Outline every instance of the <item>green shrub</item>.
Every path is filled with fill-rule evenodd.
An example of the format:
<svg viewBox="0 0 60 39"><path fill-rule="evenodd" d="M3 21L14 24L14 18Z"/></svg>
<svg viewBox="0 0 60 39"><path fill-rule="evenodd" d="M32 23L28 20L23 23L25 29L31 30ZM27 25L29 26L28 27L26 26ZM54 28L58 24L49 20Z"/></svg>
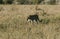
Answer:
<svg viewBox="0 0 60 39"><path fill-rule="evenodd" d="M4 23L0 24L0 31L6 32L4 31L6 31L8 27L7 24L2 24Z"/></svg>
<svg viewBox="0 0 60 39"><path fill-rule="evenodd" d="M43 24L47 24L51 21L47 18L43 19L42 18L42 22Z"/></svg>

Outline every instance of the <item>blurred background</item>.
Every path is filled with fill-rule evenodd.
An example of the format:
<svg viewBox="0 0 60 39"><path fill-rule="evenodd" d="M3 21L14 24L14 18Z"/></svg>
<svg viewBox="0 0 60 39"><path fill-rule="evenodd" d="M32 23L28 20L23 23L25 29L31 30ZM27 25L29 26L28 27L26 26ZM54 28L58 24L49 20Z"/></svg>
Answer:
<svg viewBox="0 0 60 39"><path fill-rule="evenodd" d="M47 5L59 5L60 4L60 0L0 0L0 4L21 4L26 5L24 4L31 5L37 4L44 5L42 4Z"/></svg>

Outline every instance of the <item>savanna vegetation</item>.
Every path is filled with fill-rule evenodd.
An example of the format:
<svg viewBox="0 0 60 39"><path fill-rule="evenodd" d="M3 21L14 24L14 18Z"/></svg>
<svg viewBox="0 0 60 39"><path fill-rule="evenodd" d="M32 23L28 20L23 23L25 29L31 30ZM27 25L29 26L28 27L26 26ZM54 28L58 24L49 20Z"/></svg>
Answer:
<svg viewBox="0 0 60 39"><path fill-rule="evenodd" d="M45 13L41 12L43 11L38 10L39 14L39 19L42 19L43 21L37 24L35 23L28 23L26 19L29 15L34 14L35 14L36 11L35 8L37 6L33 5L0 5L0 39L60 39L60 6L58 6L54 5L53 7L50 5L46 6L48 5L38 5L38 9L39 8L43 9Z"/></svg>
<svg viewBox="0 0 60 39"><path fill-rule="evenodd" d="M60 2L59 0L0 0L0 4L17 4L21 5L19 4L27 5L25 4L29 5L27 4L31 5L40 4L41 5L42 4L46 4L53 5L60 4L59 2Z"/></svg>

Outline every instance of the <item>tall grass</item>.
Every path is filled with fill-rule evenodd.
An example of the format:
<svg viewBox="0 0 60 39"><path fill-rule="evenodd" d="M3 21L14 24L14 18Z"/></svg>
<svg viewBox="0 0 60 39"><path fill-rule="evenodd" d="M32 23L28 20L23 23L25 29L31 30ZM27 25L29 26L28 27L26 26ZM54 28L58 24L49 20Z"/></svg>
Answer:
<svg viewBox="0 0 60 39"><path fill-rule="evenodd" d="M43 21L37 24L36 23L28 23L26 19L27 17L26 15L29 15L25 13L22 12L19 12L18 11L13 9L13 11L12 10L8 12L8 11L0 11L0 37L1 39L55 39L55 35L56 37L59 36L57 34L60 34L60 16L59 16L60 14L58 15L57 14L54 14L55 16L49 14L49 15L44 14L44 15L41 15L41 20ZM24 11L24 9L22 11ZM26 6L25 6L26 7ZM20 9L21 9L21 8ZM27 8L26 8L27 9ZM29 8L28 9L29 9ZM20 10L19 10L20 11ZM28 12L28 11L27 11ZM57 15L57 16L56 15ZM57 39L57 38L56 39Z"/></svg>

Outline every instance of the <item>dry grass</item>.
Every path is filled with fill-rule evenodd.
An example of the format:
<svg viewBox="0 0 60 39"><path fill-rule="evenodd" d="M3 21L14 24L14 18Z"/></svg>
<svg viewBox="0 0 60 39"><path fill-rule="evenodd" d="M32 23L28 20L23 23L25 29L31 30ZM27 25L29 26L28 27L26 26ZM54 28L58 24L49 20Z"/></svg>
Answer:
<svg viewBox="0 0 60 39"><path fill-rule="evenodd" d="M39 5L38 8L40 8L44 10L45 10L46 14L47 15L43 16L41 15L43 14L39 13L39 17L44 20L43 21L43 22L38 24L34 23L30 23L32 24L26 22L27 15L28 16L32 14L35 14L36 10L35 12L35 5L0 5L0 39L60 39L60 6L59 5L55 6L57 5ZM39 10L38 12L40 12Z"/></svg>

